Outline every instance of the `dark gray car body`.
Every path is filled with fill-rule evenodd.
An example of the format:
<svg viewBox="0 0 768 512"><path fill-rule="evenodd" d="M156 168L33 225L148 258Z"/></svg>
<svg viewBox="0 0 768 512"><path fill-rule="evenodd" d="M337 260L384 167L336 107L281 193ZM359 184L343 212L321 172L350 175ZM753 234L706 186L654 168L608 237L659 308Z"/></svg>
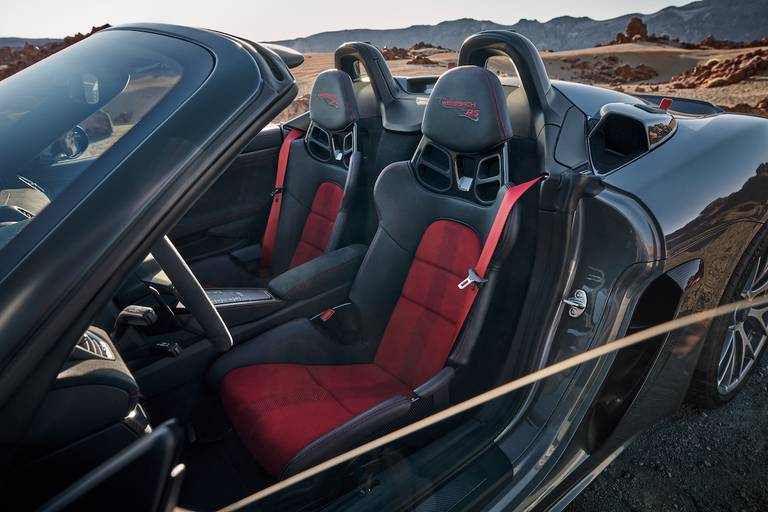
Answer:
<svg viewBox="0 0 768 512"><path fill-rule="evenodd" d="M550 81L535 47L520 34L495 30L470 37L461 49L460 64L483 64L489 55L508 55L516 65L530 110L522 128L538 148L540 171L550 173L541 190L538 225L542 234L528 292L514 342L531 348L524 358L527 370L542 367L626 334L639 301L660 278L679 287L679 293L666 312L670 318L716 306L738 259L768 217L768 119L721 113L704 116L676 115L676 132L649 152L611 172L596 174L589 158L588 137L604 104L645 102L637 97L592 87ZM180 38L207 49L215 63L208 80L152 133L136 133L135 150L118 156L90 181L79 182L4 249L1 261L0 348L0 452L10 458L34 411L88 321L157 238L165 233L297 92L286 66L271 51L222 34L180 27L138 25L111 29L145 31ZM477 424L464 425L463 444L449 434L439 449L452 451L453 460L465 460L462 471L442 475L433 493L454 496L443 505L518 509L560 507L569 501L640 431L676 410L684 398L706 333L706 326L692 340L690 332L672 332L655 344L640 367L628 371L629 389L611 389L612 376L621 375L623 362L616 353L538 383L508 401L512 417L492 437L476 434ZM385 130L416 130L423 104L385 71L370 77ZM379 492L358 493L336 506L372 510L416 497L396 496L384 484ZM372 67L377 57L355 42L337 54L337 65L344 70L345 59L357 59ZM589 301L583 315L572 318L562 300L579 289L584 291ZM620 407L594 420L595 406L606 393L618 392ZM435 472L440 453L414 458L414 472L421 462ZM591 437L587 431L596 420L603 433ZM458 481L470 491L451 495ZM509 360L508 371L512 374L520 361Z"/></svg>

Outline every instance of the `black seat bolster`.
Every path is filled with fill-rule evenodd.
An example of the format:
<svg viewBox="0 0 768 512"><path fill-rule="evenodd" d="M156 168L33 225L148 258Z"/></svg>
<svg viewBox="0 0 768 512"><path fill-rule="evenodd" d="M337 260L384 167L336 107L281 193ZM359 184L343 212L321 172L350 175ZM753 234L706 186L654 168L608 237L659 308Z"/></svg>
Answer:
<svg viewBox="0 0 768 512"><path fill-rule="evenodd" d="M268 289L274 296L287 301L298 300L310 298L330 289L352 282L365 255L368 246L360 244L354 244L328 253L280 274L269 282Z"/></svg>
<svg viewBox="0 0 768 512"><path fill-rule="evenodd" d="M213 364L208 373L208 382L213 389L218 389L224 377L229 371L242 367L261 364L309 364L324 365L369 363L373 358L376 347L370 344L343 344L337 341L330 332L317 322L304 318L287 322L263 333L250 341L236 345L235 349L222 354Z"/></svg>
<svg viewBox="0 0 768 512"><path fill-rule="evenodd" d="M432 400L433 408L437 410L447 407L450 402L449 388L450 384L454 377L455 373L454 369L450 367L445 367L433 377L426 382L415 389L414 392L420 399L428 398Z"/></svg>
<svg viewBox="0 0 768 512"><path fill-rule="evenodd" d="M398 425L400 420L407 416L414 402L410 397L394 396L372 407L316 439L301 450L289 461L280 479L288 477L362 444L392 425Z"/></svg>
<svg viewBox="0 0 768 512"><path fill-rule="evenodd" d="M454 368L446 367L425 383L415 389L413 397L394 396L374 406L315 440L299 452L290 460L281 478L285 478L369 441L375 437L414 421L448 405L448 395L449 385L454 375Z"/></svg>
<svg viewBox="0 0 768 512"><path fill-rule="evenodd" d="M352 226L352 218L353 198L358 192L362 180L361 172L362 155L358 150L351 155L341 204L332 231L325 248L326 252L333 251L340 247L351 238L350 233L360 231Z"/></svg>
<svg viewBox="0 0 768 512"><path fill-rule="evenodd" d="M500 268L513 250L519 229L520 223L520 208L515 208L511 214L498 247L491 262L486 276L488 280L476 298L472 308L463 325L459 336L456 340L449 356L449 361L456 366L465 366L469 364L475 348L481 337L483 329L488 327L488 316L491 304L500 286L499 280Z"/></svg>

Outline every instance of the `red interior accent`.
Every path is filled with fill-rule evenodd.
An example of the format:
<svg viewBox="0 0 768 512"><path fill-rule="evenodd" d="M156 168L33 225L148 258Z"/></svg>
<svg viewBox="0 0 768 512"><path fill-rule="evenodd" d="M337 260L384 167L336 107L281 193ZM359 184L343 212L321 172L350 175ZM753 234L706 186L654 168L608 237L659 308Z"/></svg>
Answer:
<svg viewBox="0 0 768 512"><path fill-rule="evenodd" d="M275 243L282 201L282 189L284 185L285 177L289 156L291 143L302 136L303 132L293 128L286 136L281 146L278 157L278 162L275 183L275 191L280 191L273 194L272 202L262 243L262 247L259 264L262 271L266 271L270 266Z"/></svg>
<svg viewBox="0 0 768 512"><path fill-rule="evenodd" d="M324 312L320 314L319 318L324 322L328 321L335 313L335 311L333 308L329 308L324 311Z"/></svg>
<svg viewBox="0 0 768 512"><path fill-rule="evenodd" d="M412 389L425 382L443 368L477 293L477 288L471 287L461 290L457 287L472 266L483 278L513 206L526 190L538 182L539 178L507 190L482 250L479 237L472 229L455 221L441 220L432 223L423 234L397 303L386 327L373 364L325 366L309 366L286 364L271 364L247 366L230 371L223 380L221 391L224 407L235 428L260 465L278 478L292 457L314 440L375 405L394 396L412 396Z"/></svg>
<svg viewBox="0 0 768 512"><path fill-rule="evenodd" d="M228 373L223 380L221 391L224 408L241 438L261 466L275 477L279 477L290 459L312 441L374 405L396 395L409 396L413 393L408 387L380 368L372 364L325 366L307 366L284 364L268 364L238 368Z"/></svg>
<svg viewBox="0 0 768 512"><path fill-rule="evenodd" d="M293 255L289 268L295 267L320 256L324 253L340 208L343 195L343 188L336 183L324 182L317 188L310 211L303 228L300 240Z"/></svg>
<svg viewBox="0 0 768 512"><path fill-rule="evenodd" d="M480 278L485 278L488 267L500 240L505 226L513 207L525 192L541 180L544 176L540 176L534 179L507 189L495 217L487 238L483 246L481 254L473 268ZM451 344L458 338L461 329L470 311L479 290L479 286L470 286L462 290L465 299L459 301L460 309L459 318L452 337Z"/></svg>
<svg viewBox="0 0 768 512"><path fill-rule="evenodd" d="M445 219L432 223L423 234L400 296L386 328L375 358L376 363L412 387L418 386L436 374L444 365L453 344L453 335L457 322L461 321L462 291L457 288L457 283L463 279L468 269L475 264L481 251L480 239L476 233L465 225Z"/></svg>
<svg viewBox="0 0 768 512"><path fill-rule="evenodd" d="M661 100L659 104L659 108L663 110L668 110L671 106L673 102L674 101L670 98L666 98L666 97Z"/></svg>

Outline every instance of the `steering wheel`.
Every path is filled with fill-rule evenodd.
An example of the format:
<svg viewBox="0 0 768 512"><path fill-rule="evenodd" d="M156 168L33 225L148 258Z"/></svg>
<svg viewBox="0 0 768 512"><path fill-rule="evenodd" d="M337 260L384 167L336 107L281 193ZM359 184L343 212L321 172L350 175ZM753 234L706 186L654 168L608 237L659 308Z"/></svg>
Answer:
<svg viewBox="0 0 768 512"><path fill-rule="evenodd" d="M168 237L164 236L152 246L151 252L155 259L173 284L182 302L200 324L208 339L219 352L226 352L232 347L233 343L231 335L226 325L199 282Z"/></svg>

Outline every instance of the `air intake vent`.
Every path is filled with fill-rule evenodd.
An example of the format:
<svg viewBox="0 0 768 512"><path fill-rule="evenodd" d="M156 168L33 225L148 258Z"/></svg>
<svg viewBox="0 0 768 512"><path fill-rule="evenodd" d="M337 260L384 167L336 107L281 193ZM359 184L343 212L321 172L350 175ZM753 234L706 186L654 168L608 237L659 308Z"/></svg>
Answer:
<svg viewBox="0 0 768 512"><path fill-rule="evenodd" d="M675 133L676 119L666 111L643 104L634 105L625 103L611 103L602 106L600 120L591 132L588 139L590 159L595 170L599 173L606 173L617 169L642 156L664 142Z"/></svg>

